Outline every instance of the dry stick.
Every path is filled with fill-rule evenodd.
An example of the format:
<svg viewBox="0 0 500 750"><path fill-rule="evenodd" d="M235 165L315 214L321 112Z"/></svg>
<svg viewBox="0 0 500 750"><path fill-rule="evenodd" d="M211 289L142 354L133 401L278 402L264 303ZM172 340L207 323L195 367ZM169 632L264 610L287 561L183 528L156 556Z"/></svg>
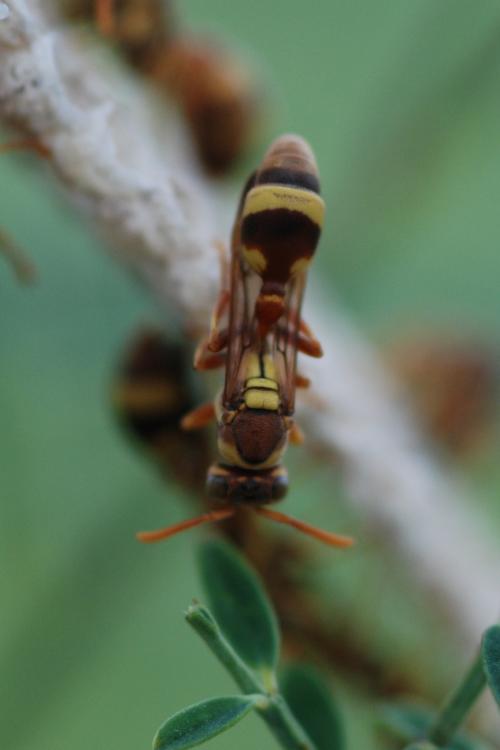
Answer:
<svg viewBox="0 0 500 750"><path fill-rule="evenodd" d="M51 148L54 170L83 211L112 239L116 258L134 271L170 310L174 307L191 329L205 329L218 284L219 269L212 243L214 238L208 205L210 191L204 190L188 159L180 162L184 149L172 136L172 118L163 124L170 132L170 140L160 143L148 114L148 104L138 93L136 105L120 113L117 95L121 85L115 73L94 70L91 54L80 51L40 16L36 0L9 0L10 17L0 23L0 116L8 125L16 124ZM430 460L410 417L401 410L396 396L370 348L329 299L319 323L313 326L323 344L325 359L306 365L322 408L305 412L309 419L308 437L336 462L340 456L345 485L361 516L384 535L385 545L408 564L408 572L446 607L466 649L474 647L484 626L495 619L498 603L497 573L500 563L496 542L478 519L464 489L447 471ZM64 55L55 55L55 47L65 41ZM220 235L227 235L227 210Z"/></svg>

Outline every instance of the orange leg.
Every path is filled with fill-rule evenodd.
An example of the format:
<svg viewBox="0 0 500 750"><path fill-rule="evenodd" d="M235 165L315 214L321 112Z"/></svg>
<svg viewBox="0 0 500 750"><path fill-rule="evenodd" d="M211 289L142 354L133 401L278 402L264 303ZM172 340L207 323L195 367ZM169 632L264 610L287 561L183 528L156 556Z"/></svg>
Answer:
<svg viewBox="0 0 500 750"><path fill-rule="evenodd" d="M228 329L224 328L220 331L219 324L223 315L229 304L230 297L229 292L221 292L216 308L214 311L210 325L210 331L207 343L207 348L212 352L218 352L226 346L227 346L228 334Z"/></svg>
<svg viewBox="0 0 500 750"><path fill-rule="evenodd" d="M301 319L299 325L298 348L301 352L313 357L319 357L323 356L323 351L320 343L316 337L315 337L310 328L305 321Z"/></svg>
<svg viewBox="0 0 500 750"><path fill-rule="evenodd" d="M27 284L32 283L36 278L37 273L35 267L32 263L25 255L22 249L8 237L5 232L0 231L0 254L4 255L10 263L19 281Z"/></svg>
<svg viewBox="0 0 500 750"><path fill-rule="evenodd" d="M216 242L215 247L218 252L220 267L221 289L218 296L211 315L210 328L207 347L211 352L219 352L227 343L227 331L220 331L220 325L223 316L229 308L230 298L229 283L230 285L228 256L225 247L222 243Z"/></svg>
<svg viewBox="0 0 500 750"><path fill-rule="evenodd" d="M115 29L114 6L114 0L95 0L95 16L96 26L103 35L107 36L111 36Z"/></svg>
<svg viewBox="0 0 500 750"><path fill-rule="evenodd" d="M223 289L229 289L230 285L230 261L226 246L223 242L215 241L214 244L219 256L220 269L221 287Z"/></svg>
<svg viewBox="0 0 500 750"><path fill-rule="evenodd" d="M203 339L198 346L195 352L193 365L196 370L209 370L216 369L224 365L226 361L226 353L220 351L215 353L208 349L208 339Z"/></svg>
<svg viewBox="0 0 500 750"><path fill-rule="evenodd" d="M215 419L215 408L212 401L203 404L191 411L182 418L180 424L181 428L187 431L200 429L206 426Z"/></svg>
<svg viewBox="0 0 500 750"><path fill-rule="evenodd" d="M297 345L298 351L312 357L319 358L323 356L323 351L321 345L317 339L312 338L300 331L297 338Z"/></svg>
<svg viewBox="0 0 500 750"><path fill-rule="evenodd" d="M51 150L39 140L35 138L20 139L22 140L8 142L0 144L0 153L6 153L12 151L30 150L35 152L40 156L44 158L50 158L51 154Z"/></svg>
<svg viewBox="0 0 500 750"><path fill-rule="evenodd" d="M229 333L227 328L220 330L215 327L212 327L206 345L208 350L215 353L219 352L227 346Z"/></svg>
<svg viewBox="0 0 500 750"><path fill-rule="evenodd" d="M289 433L289 442L294 445L300 445L304 443L305 437L303 432L297 423L294 421Z"/></svg>
<svg viewBox="0 0 500 750"><path fill-rule="evenodd" d="M310 387L311 383L310 379L309 378L299 374L296 374L295 379L295 385L297 388L301 388L306 389Z"/></svg>

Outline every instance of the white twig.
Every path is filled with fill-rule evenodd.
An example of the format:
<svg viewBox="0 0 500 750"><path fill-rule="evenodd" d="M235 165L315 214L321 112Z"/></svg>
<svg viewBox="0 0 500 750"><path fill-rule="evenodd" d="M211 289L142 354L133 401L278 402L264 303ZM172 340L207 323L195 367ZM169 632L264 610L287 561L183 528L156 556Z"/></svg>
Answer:
<svg viewBox="0 0 500 750"><path fill-rule="evenodd" d="M205 191L200 188L201 180L190 166L188 148L170 116L165 133L159 134L150 117L152 102L135 90L129 107L124 106L123 100L129 89L124 77L107 65L107 77L94 63L90 54L85 55L69 32L50 27L32 0L12 0L4 4L9 11L0 23L0 113L4 121L19 125L51 149L54 169L71 195L109 237L120 258L138 274L195 328L206 325L206 312L212 302L218 277L217 256L210 244L213 232ZM121 104L115 93L121 92Z"/></svg>
<svg viewBox="0 0 500 750"><path fill-rule="evenodd" d="M109 236L117 258L135 271L191 327L205 326L216 291L219 273L212 245L214 235L207 195L186 154L188 145L174 146L176 131L161 139L151 117L152 103L132 92L133 108L118 103L116 92L127 89L117 70L97 71L89 55L65 31L50 29L33 0L9 0L0 6L0 48L0 116L36 137L52 150L54 169L73 198ZM324 409L311 415L309 429L323 448L341 456L350 497L357 502L362 515L384 532L388 544L410 563L414 578L436 594L451 613L468 649L475 647L482 629L496 618L500 597L500 556L458 483L428 458L409 416L401 409L396 396L370 348L336 308L328 302L328 322L315 325L327 354L322 361L308 364Z"/></svg>

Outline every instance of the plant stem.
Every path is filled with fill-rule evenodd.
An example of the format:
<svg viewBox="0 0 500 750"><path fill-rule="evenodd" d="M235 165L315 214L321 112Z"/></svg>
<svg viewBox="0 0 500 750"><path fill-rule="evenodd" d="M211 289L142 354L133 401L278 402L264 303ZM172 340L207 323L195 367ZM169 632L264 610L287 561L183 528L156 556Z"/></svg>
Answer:
<svg viewBox="0 0 500 750"><path fill-rule="evenodd" d="M478 656L469 669L460 685L450 696L439 713L428 734L428 739L439 746L447 746L486 685L486 679L483 669L481 655Z"/></svg>
<svg viewBox="0 0 500 750"><path fill-rule="evenodd" d="M196 603L190 606L186 614L186 620L202 638L233 678L245 694L252 694L259 693L265 698L261 705L256 704L256 710L269 727L282 747L288 750L315 750L315 747L291 712L283 697L276 692L274 679L267 678L264 682L271 684L273 689L267 690L264 684L257 676L240 658L226 639L209 610L202 605Z"/></svg>

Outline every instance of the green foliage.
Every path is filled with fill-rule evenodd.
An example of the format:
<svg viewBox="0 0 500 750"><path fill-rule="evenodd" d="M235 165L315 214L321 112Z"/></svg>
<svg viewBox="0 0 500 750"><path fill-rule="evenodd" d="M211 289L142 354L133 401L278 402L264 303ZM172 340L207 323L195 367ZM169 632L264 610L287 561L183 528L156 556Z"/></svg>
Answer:
<svg viewBox="0 0 500 750"><path fill-rule="evenodd" d="M500 707L500 625L494 625L487 630L484 635L482 645L482 660L484 671L488 684L497 703Z"/></svg>
<svg viewBox="0 0 500 750"><path fill-rule="evenodd" d="M201 577L216 619L228 640L239 655L248 665L266 675L275 670L279 653L279 633L275 614L258 578L241 557L229 544L214 540L202 546L199 558Z"/></svg>
<svg viewBox="0 0 500 750"><path fill-rule="evenodd" d="M413 704L400 703L384 705L381 712L381 726L389 733L396 738L408 742L416 740L425 737L435 717L435 713L428 708Z"/></svg>
<svg viewBox="0 0 500 750"><path fill-rule="evenodd" d="M412 743L406 750L421 748L421 750L428 750L436 746L426 739L439 718L438 712L419 705L402 703L394 705L387 705L383 707L382 712L381 725L388 733L398 740ZM487 746L475 737L461 731L457 733L449 743L444 745L439 743L439 747L444 747L448 750L487 750Z"/></svg>
<svg viewBox="0 0 500 750"><path fill-rule="evenodd" d="M308 665L300 664L295 664L287 667L282 674L280 681L281 692L295 716L313 741L317 750L343 750L345 746L343 723L338 709L334 702L328 686L320 673Z"/></svg>
<svg viewBox="0 0 500 750"><path fill-rule="evenodd" d="M289 667L283 678L283 695L278 692L275 668L278 658L279 638L275 615L258 578L245 561L229 544L219 541L211 541L203 546L199 557L202 577L214 610L220 619L220 624L208 608L195 601L186 612L186 620L201 637L246 695L208 700L190 707L168 719L157 734L154 745L155 750L179 750L196 745L231 727L253 707L267 724L281 746L289 750L344 750L343 729L338 712L333 703L326 684L317 673L302 666Z"/></svg>
<svg viewBox="0 0 500 750"><path fill-rule="evenodd" d="M259 696L234 696L220 697L200 702L189 707L177 713L167 720L159 730L153 743L154 750L185 750L208 740L239 722L254 706Z"/></svg>

